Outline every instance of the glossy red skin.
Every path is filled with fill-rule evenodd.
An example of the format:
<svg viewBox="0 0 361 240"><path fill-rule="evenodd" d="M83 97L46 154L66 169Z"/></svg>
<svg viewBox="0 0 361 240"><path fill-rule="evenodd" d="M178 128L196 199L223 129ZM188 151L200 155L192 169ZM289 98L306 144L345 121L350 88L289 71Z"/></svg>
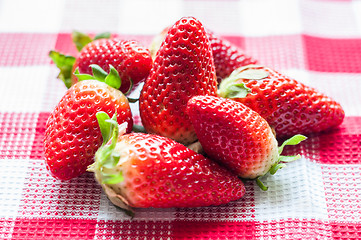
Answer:
<svg viewBox="0 0 361 240"><path fill-rule="evenodd" d="M63 180L68 180L78 176L84 173L89 165L94 162L94 154L102 143L102 137L95 114L99 111L107 112L109 116L113 116L115 108L117 112L117 120L119 124L126 122L128 123L127 133L131 131L133 123L131 111L127 99L120 91L110 87L104 83L93 80L86 80L78 83L72 86L66 93L55 108L49 117L46 126L46 130L44 140L44 145L46 164L47 168L54 177Z"/></svg>
<svg viewBox="0 0 361 240"><path fill-rule="evenodd" d="M211 44L211 46L216 73L217 78L219 82L224 78L229 76L232 72L234 70L240 67L245 66L251 64L258 64L258 61L245 53L244 50L224 39L216 35L208 29L206 29L207 35ZM153 56L157 52L160 45L160 40L164 39L170 27L167 27L157 36L154 39L150 50Z"/></svg>
<svg viewBox="0 0 361 240"><path fill-rule="evenodd" d="M99 39L87 44L80 52L73 67L73 73L78 67L80 73L87 74L92 74L90 64L97 64L106 71L109 72L109 64L111 64L118 72L122 81L120 89L123 93L127 92L130 86L130 78L133 81L134 87L147 78L152 66L152 61L149 50L139 45L136 41L130 40L106 39ZM72 75L72 85L78 81L75 75Z"/></svg>
<svg viewBox="0 0 361 240"><path fill-rule="evenodd" d="M253 91L244 98L233 99L246 105L258 113L267 120L270 126L274 128L278 138L282 138L292 136L296 134L308 134L321 132L335 127L341 124L344 118L345 114L340 104L335 101L331 98L313 88L307 86L272 69L265 67L251 67L254 69L263 69L269 73L269 76L261 80L255 80L241 79L237 82L243 82Z"/></svg>
<svg viewBox="0 0 361 240"><path fill-rule="evenodd" d="M266 173L274 162L278 159L278 153L277 142L267 122L259 114L242 104L232 100L219 97L207 96L196 96L189 100L187 110L193 125L194 125L199 141L208 157L212 159L220 162L243 178L255 178Z"/></svg>
<svg viewBox="0 0 361 240"><path fill-rule="evenodd" d="M177 21L169 30L156 56L152 70L143 87L139 100L140 114L143 125L148 133L154 133L171 138L182 143L187 144L196 140L196 136L193 128L185 111L188 100L193 96L198 95L216 95L217 87L217 83L210 44L206 33L201 23L196 18L188 17Z"/></svg>
<svg viewBox="0 0 361 240"><path fill-rule="evenodd" d="M150 207L160 208L179 207L200 207L204 206L225 204L231 201L241 198L245 193L245 188L243 182L230 172L209 159L168 138L162 136L139 133L132 133L119 137L117 142L126 142L130 153L127 163L123 165L123 173L124 181L119 185L111 186L117 193L117 187L124 186L122 196L126 198L131 207L147 208Z"/></svg>
<svg viewBox="0 0 361 240"><path fill-rule="evenodd" d="M211 43L212 50L216 72L217 77L219 83L223 78L227 77L237 68L251 64L257 64L258 61L245 53L242 49L238 47L226 40L222 38L217 36L212 32L208 30L208 36Z"/></svg>

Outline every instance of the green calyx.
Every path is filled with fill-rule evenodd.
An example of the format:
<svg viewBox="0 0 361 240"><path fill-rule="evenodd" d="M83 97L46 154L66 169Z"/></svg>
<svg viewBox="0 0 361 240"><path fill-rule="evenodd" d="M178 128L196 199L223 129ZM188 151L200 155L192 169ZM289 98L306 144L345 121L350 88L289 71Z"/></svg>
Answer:
<svg viewBox="0 0 361 240"><path fill-rule="evenodd" d="M49 53L49 57L50 57L58 68L59 68L60 72L58 76L58 78L62 80L67 88L70 88L71 86L71 81L72 69L76 59L75 58L75 57L69 55L65 55L55 51L50 51Z"/></svg>
<svg viewBox="0 0 361 240"><path fill-rule="evenodd" d="M106 112L98 112L96 115L101 132L103 139L103 143L96 153L95 156L96 161L92 165L88 166L88 171L97 172L95 173L100 174L101 184L115 184L123 181L123 176L121 171L116 171L116 167L119 161L120 156L115 150L116 145L119 134L119 127L117 121L116 112L111 119Z"/></svg>
<svg viewBox="0 0 361 240"><path fill-rule="evenodd" d="M272 174L273 175L280 169L286 167L286 163L292 162L296 160L301 158L302 157L298 154L294 156L282 156L281 153L282 153L285 146L294 145L296 145L303 141L307 139L308 138L302 135L298 134L289 139L285 140L282 145L278 148L278 155L279 155L278 159L271 167L267 173L263 175L256 178L256 182L259 187L264 191L268 191L268 187L264 185L260 178L264 176L268 173Z"/></svg>
<svg viewBox="0 0 361 240"><path fill-rule="evenodd" d="M88 35L84 33L77 31L73 31L72 34L72 40L76 47L78 51L81 51L84 46L93 41L99 39L109 39L111 36L112 35L108 32L101 33L96 35L93 39Z"/></svg>
<svg viewBox="0 0 361 240"><path fill-rule="evenodd" d="M88 80L97 80L101 82L103 82L114 88L119 89L121 85L121 79L117 70L111 65L109 65L110 70L109 74L99 66L95 64L90 65L93 75L87 74L83 74L79 73L78 67L75 71L74 74L78 79L79 81Z"/></svg>
<svg viewBox="0 0 361 240"><path fill-rule="evenodd" d="M75 71L74 74L78 79L79 81L90 80L95 80L106 83L108 85L116 89L119 89L122 83L121 79L117 70L111 65L109 65L109 70L110 68L109 74L98 65L94 64L90 65L90 66L92 70L92 75L88 74L81 74L78 69L78 67ZM133 87L133 82L130 78L130 86L126 93L124 93L125 96L130 93ZM128 101L132 103L136 103L139 99L127 97Z"/></svg>
<svg viewBox="0 0 361 240"><path fill-rule="evenodd" d="M268 77L269 73L261 68L257 65L249 65L247 66L241 67L233 71L230 76L222 80L219 87L218 94L220 97L229 98L243 98L247 96L252 90L246 86L243 82L240 82L241 79L257 80L261 80Z"/></svg>

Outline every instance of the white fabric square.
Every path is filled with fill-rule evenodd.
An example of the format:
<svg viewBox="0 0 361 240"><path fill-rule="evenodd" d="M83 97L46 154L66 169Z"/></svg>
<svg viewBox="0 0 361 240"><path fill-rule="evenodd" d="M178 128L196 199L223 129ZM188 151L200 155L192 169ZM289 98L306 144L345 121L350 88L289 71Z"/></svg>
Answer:
<svg viewBox="0 0 361 240"><path fill-rule="evenodd" d="M195 0L190 1L184 1L184 16L192 16L200 20L204 26L214 32L218 35L223 34L236 34L240 32L240 25L238 9L239 9L239 1L213 1Z"/></svg>
<svg viewBox="0 0 361 240"><path fill-rule="evenodd" d="M40 112L42 105L42 101L44 94L49 72L49 66L23 66L21 67L0 67L0 73L2 77L1 82L2 87L0 89L0 111L5 112Z"/></svg>
<svg viewBox="0 0 361 240"><path fill-rule="evenodd" d="M240 2L239 16L239 20L241 24L242 33L247 36L256 36L279 35L298 34L302 32L302 26L299 8L299 1L281 0L276 0L272 1L266 0L256 0L250 1L244 0Z"/></svg>
<svg viewBox="0 0 361 240"><path fill-rule="evenodd" d="M166 27L173 24L182 17L182 0L175 0L171 1L165 0L152 1L144 0L139 0L127 1L123 0L120 5L119 14L120 19L118 32L121 34L137 34L146 35L148 34L153 35L158 34Z"/></svg>
<svg viewBox="0 0 361 240"><path fill-rule="evenodd" d="M58 74L59 74L59 70L55 65L51 65L50 68L48 76L46 76L46 80L45 87L46 90L43 95L42 93L41 111L50 112L52 111L66 93L67 89L65 85L62 80L57 78Z"/></svg>
<svg viewBox="0 0 361 240"><path fill-rule="evenodd" d="M353 14L352 5L347 1L313 1L307 0L305 1L301 1L301 10L304 32L311 35L316 36L341 37L348 37L357 36L358 34L357 24L353 16L360 14Z"/></svg>
<svg viewBox="0 0 361 240"><path fill-rule="evenodd" d="M92 173L87 172L78 177L65 181L59 180L50 175L49 171L46 168L44 159L35 159L29 161L28 167L26 173L26 177L24 183L24 189L18 212L19 216L33 218L57 218L68 219L72 218L85 219L97 219L98 207L99 207L101 190L94 178Z"/></svg>
<svg viewBox="0 0 361 240"><path fill-rule="evenodd" d="M16 0L3 0L0 10L0 31L7 32L58 32L59 30L63 14L64 6L64 0L54 0L50 1L46 0L34 0L30 1Z"/></svg>
<svg viewBox="0 0 361 240"><path fill-rule="evenodd" d="M269 174L262 178L262 182L270 188L265 192L258 188L255 188L255 214L256 220L263 221L293 218L298 219L316 219L327 220L327 211L324 193L321 165L317 164L306 159L302 158L294 162L288 163L286 168L280 170L273 176Z"/></svg>
<svg viewBox="0 0 361 240"><path fill-rule="evenodd" d="M98 220L129 220L130 216L126 215L125 212L113 205L104 192L101 193L99 211L98 216ZM152 208L144 209L136 208L135 213L134 220L162 220L167 221L175 219L175 208L158 208L160 209Z"/></svg>
<svg viewBox="0 0 361 240"><path fill-rule="evenodd" d="M0 170L0 206L0 218L15 218L17 215L22 194L24 186L25 179L29 161L28 159L11 159L5 158L0 160L1 167Z"/></svg>
<svg viewBox="0 0 361 240"><path fill-rule="evenodd" d="M98 1L100 0L85 0L79 1L69 0L65 0L65 10L62 17L61 31L70 32L74 30L85 32L95 33L96 34L108 31L115 34L118 27L119 17L120 13L116 10L119 8L120 1L116 0Z"/></svg>
<svg viewBox="0 0 361 240"><path fill-rule="evenodd" d="M310 79L309 72L305 70L297 69L293 68L291 69L281 69L282 73L283 74L296 80L306 85L309 85Z"/></svg>
<svg viewBox="0 0 361 240"><path fill-rule="evenodd" d="M358 32L361 36L361 13L360 15L361 11L361 1L352 1L352 5L353 13L352 15L356 18L356 21Z"/></svg>

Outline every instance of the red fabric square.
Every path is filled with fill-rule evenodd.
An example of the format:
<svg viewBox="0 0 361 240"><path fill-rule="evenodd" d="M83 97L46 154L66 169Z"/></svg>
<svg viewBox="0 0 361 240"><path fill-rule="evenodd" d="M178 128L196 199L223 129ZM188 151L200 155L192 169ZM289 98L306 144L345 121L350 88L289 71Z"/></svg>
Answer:
<svg viewBox="0 0 361 240"><path fill-rule="evenodd" d="M361 117L346 117L344 121L340 126L340 127L332 131L319 135L318 139L319 141L319 149L318 147L319 156L317 160L322 163L333 164L361 164Z"/></svg>
<svg viewBox="0 0 361 240"><path fill-rule="evenodd" d="M245 38L240 36L222 35L224 36L220 36L223 38L227 40L236 46L244 50L245 46Z"/></svg>
<svg viewBox="0 0 361 240"><path fill-rule="evenodd" d="M355 239L353 240L361 239L361 223L343 222L334 222L334 221L329 224L332 226L332 235L333 239L338 240Z"/></svg>
<svg viewBox="0 0 361 240"><path fill-rule="evenodd" d="M282 155L291 155L300 154L303 156L321 163L328 164L361 164L361 117L346 117L341 125L333 130L313 135L308 135L308 139L298 145L285 147Z"/></svg>
<svg viewBox="0 0 361 240"><path fill-rule="evenodd" d="M72 40L71 33L58 33L55 46L55 50L61 52L61 53L73 56L77 56L78 52L75 45ZM124 35L112 34L112 37L118 38L122 40L136 40L140 43L139 44L144 46L148 48L153 38L153 36L149 35ZM88 34L92 37L94 37L94 33L85 33Z"/></svg>
<svg viewBox="0 0 361 240"><path fill-rule="evenodd" d="M154 221L150 220L144 221L131 220L117 221L118 220L110 221L106 221L102 220L98 221L97 232L97 239L167 239L171 238L172 234L172 228L173 223L169 221Z"/></svg>
<svg viewBox="0 0 361 240"><path fill-rule="evenodd" d="M43 144L44 136L46 128L46 123L50 113L44 112L42 114L41 112L38 116L37 122L35 130L36 130L32 146L30 157L32 159L44 159L44 153Z"/></svg>
<svg viewBox="0 0 361 240"><path fill-rule="evenodd" d="M72 43L71 33L59 33L57 36L56 42L54 50L67 55L76 56L78 52L73 42Z"/></svg>
<svg viewBox="0 0 361 240"><path fill-rule="evenodd" d="M12 240L37 239L65 239L78 240L85 239L83 240L93 239L95 235L96 226L97 220L71 219L63 219L31 218L33 219L25 218L19 218L15 220L15 224L12 236Z"/></svg>
<svg viewBox="0 0 361 240"><path fill-rule="evenodd" d="M54 46L56 39L56 34L27 33L0 33L0 66L16 66L33 65L48 64L49 62L48 52Z"/></svg>
<svg viewBox="0 0 361 240"><path fill-rule="evenodd" d="M256 222L252 221L194 221L178 220L173 223L173 237L176 239L250 239L256 239L256 233L257 231Z"/></svg>
<svg viewBox="0 0 361 240"><path fill-rule="evenodd" d="M35 127L37 119L37 113L12 113L0 112L0 158L25 158L29 157L35 131Z"/></svg>
<svg viewBox="0 0 361 240"><path fill-rule="evenodd" d="M305 35L304 34L303 39L305 49L305 53L307 58L307 68L310 70L324 72L340 72L357 73L361 73L361 39L339 39L323 38Z"/></svg>
<svg viewBox="0 0 361 240"><path fill-rule="evenodd" d="M271 36L253 37L249 37L245 38L245 47L246 53L258 60L260 64L268 66L277 69L288 69L293 68L300 69L304 69L305 64L304 61L304 56L302 38L300 35L284 35L280 36Z"/></svg>

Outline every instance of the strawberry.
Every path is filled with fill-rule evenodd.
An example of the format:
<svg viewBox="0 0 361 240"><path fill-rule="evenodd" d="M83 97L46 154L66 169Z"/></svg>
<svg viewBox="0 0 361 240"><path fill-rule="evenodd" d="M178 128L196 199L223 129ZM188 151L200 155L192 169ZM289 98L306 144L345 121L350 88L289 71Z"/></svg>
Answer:
<svg viewBox="0 0 361 240"><path fill-rule="evenodd" d="M128 122L128 127L127 132L131 131L133 122L131 112L127 98L118 90L108 85L119 87L120 80L114 68L111 66L111 73L106 77L105 82L94 80L81 81L73 85L65 94L48 118L44 140L44 145L46 164L47 168L54 177L63 180L67 180L78 176L85 172L87 166L94 162L94 154L100 146L102 141L102 136L97 121L96 112L100 111L104 111L110 114L117 112L119 123ZM99 77L101 71L94 66L95 75ZM88 76L83 75L78 76L83 79Z"/></svg>
<svg viewBox="0 0 361 240"><path fill-rule="evenodd" d="M217 36L211 31L207 31L209 39L211 43L214 60L218 82L221 82L222 79L227 77L237 68L251 64L257 64L257 60L254 59L245 53L242 49L226 40L222 38Z"/></svg>
<svg viewBox="0 0 361 240"><path fill-rule="evenodd" d="M257 182L263 190L267 190L259 178L270 172L273 174L280 168L285 166L283 161L287 161L296 160L300 156L279 157L282 150L285 145L294 145L306 138L301 135L297 135L284 143L279 151L278 147L278 143L269 125L260 115L243 104L232 100L219 97L209 96L195 96L189 100L187 108L188 113L196 131L198 139L208 157L220 162L226 166L240 177L253 179L257 178Z"/></svg>
<svg viewBox="0 0 361 240"><path fill-rule="evenodd" d="M106 113L100 111L97 115L104 136L112 135L109 141L105 141L95 156L95 163L90 166L88 170L94 172L97 180L101 185L111 201L116 205L130 211L130 207L143 208L196 207L225 204L231 201L241 198L245 193L245 188L243 182L230 172L204 156L194 152L183 145L168 138L156 135L141 133L133 133L122 135L125 131L126 123L119 126L115 120L116 116L111 119Z"/></svg>
<svg viewBox="0 0 361 240"><path fill-rule="evenodd" d="M244 52L244 50L235 45L223 38L216 35L208 29L206 29L207 35L210 41L211 45L214 62L217 78L219 83L223 78L228 77L232 72L234 70L240 67L245 66L251 64L256 64L259 62ZM167 27L158 35L154 38L151 44L150 49L151 54L154 59L157 52L169 29L169 27Z"/></svg>
<svg viewBox="0 0 361 240"><path fill-rule="evenodd" d="M272 69L261 66L250 65L236 70L226 79L222 81L219 91L220 96L233 99L244 104L260 114L275 130L279 138L287 137L297 133L304 134L318 133L335 127L341 124L344 118L345 114L340 104L324 94L319 92L315 89L307 86Z"/></svg>
<svg viewBox="0 0 361 240"><path fill-rule="evenodd" d="M188 100L193 96L198 95L216 95L217 89L217 83L210 45L207 35L201 23L196 19L192 17L187 17L179 20L170 28L156 56L150 75L146 80L140 95L139 106L142 123L148 133L154 133L171 138L182 143L186 144L196 141L196 136L194 130L185 111Z"/></svg>
<svg viewBox="0 0 361 240"><path fill-rule="evenodd" d="M108 73L110 63L119 72L122 83L120 89L124 94L128 93L132 86L136 86L148 76L152 65L152 61L149 50L141 46L135 40L121 40L112 38L110 39L103 38L94 40L79 40L79 36L75 42L75 43L81 51L79 53L77 57L66 56L52 50L49 55L61 70L59 77L63 80L67 87L69 87L78 81L77 77L73 74L76 69L82 74L90 74L92 70L90 65L94 64L98 65ZM84 48L81 44L85 44Z"/></svg>

